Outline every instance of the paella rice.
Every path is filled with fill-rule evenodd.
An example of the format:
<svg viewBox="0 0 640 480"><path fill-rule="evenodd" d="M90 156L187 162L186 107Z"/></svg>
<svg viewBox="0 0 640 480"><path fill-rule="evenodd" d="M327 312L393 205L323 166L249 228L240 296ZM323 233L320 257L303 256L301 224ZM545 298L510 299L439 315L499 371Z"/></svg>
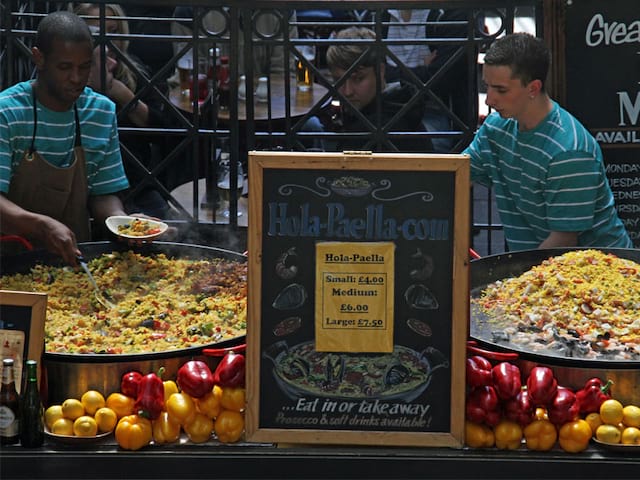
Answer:
<svg viewBox="0 0 640 480"><path fill-rule="evenodd" d="M495 327L494 340L504 340L527 347L530 351L555 350L561 351L567 356L579 356L584 358L621 360L640 359L640 265L630 260L597 250L588 249L584 250L573 250L559 256L551 257L518 276L494 282L486 287L478 297L472 299L472 308L479 308Z"/></svg>
<svg viewBox="0 0 640 480"><path fill-rule="evenodd" d="M246 302L247 274L246 263L219 258L202 260L168 258L165 254L143 255L130 251L105 254L90 261L89 266L102 293L116 305L113 309L106 308L97 301L87 275L80 269L42 265L35 265L28 274L7 275L0 277L0 288L17 291L46 292L48 296L47 313L45 325L45 348L46 352L122 354L161 352L210 344L241 337L246 334Z"/></svg>

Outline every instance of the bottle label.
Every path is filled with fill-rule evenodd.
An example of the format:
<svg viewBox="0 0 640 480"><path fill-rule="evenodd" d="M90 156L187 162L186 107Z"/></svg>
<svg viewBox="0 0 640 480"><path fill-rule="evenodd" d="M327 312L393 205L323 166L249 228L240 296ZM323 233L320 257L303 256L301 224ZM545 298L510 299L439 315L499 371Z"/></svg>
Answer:
<svg viewBox="0 0 640 480"><path fill-rule="evenodd" d="M19 434L19 422L15 414L11 409L6 406L0 406L0 436L10 437Z"/></svg>

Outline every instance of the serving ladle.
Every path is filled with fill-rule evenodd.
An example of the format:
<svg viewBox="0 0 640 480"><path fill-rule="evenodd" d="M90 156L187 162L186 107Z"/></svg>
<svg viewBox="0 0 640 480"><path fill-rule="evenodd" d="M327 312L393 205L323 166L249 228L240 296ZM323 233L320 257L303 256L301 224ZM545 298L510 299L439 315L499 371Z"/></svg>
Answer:
<svg viewBox="0 0 640 480"><path fill-rule="evenodd" d="M117 306L111 302L106 298L104 296L100 290L92 274L89 269L86 261L82 255L79 255L76 257L78 262L83 269L87 275L94 289L94 295L97 301L102 305L108 309L113 309Z"/></svg>

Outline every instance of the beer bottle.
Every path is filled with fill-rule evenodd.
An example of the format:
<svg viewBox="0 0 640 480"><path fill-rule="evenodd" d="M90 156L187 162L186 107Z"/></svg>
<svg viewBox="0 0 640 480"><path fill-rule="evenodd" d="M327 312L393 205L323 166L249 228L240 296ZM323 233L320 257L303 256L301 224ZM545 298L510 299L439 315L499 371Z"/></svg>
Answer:
<svg viewBox="0 0 640 480"><path fill-rule="evenodd" d="M2 382L0 390L0 444L4 445L9 444L16 444L19 440L20 402L15 386L14 373L14 360L9 358L3 359Z"/></svg>
<svg viewBox="0 0 640 480"><path fill-rule="evenodd" d="M20 442L23 447L33 448L41 446L44 442L44 421L43 419L44 411L38 388L37 363L34 359L26 361L26 386L25 390L22 394L20 411L21 415L20 424Z"/></svg>

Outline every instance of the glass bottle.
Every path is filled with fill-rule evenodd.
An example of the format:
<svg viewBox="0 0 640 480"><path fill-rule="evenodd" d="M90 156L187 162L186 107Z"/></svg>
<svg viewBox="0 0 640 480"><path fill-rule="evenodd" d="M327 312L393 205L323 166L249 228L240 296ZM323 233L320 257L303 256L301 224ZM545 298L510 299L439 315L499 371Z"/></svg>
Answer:
<svg viewBox="0 0 640 480"><path fill-rule="evenodd" d="M20 403L18 394L15 387L14 370L14 360L9 358L3 359L2 382L0 390L0 444L15 444L19 442Z"/></svg>
<svg viewBox="0 0 640 480"><path fill-rule="evenodd" d="M44 421L43 419L44 411L38 387L37 364L36 360L28 360L26 363L26 388L22 395L20 410L21 415L20 426L20 442L23 447L33 448L41 446L44 442Z"/></svg>

